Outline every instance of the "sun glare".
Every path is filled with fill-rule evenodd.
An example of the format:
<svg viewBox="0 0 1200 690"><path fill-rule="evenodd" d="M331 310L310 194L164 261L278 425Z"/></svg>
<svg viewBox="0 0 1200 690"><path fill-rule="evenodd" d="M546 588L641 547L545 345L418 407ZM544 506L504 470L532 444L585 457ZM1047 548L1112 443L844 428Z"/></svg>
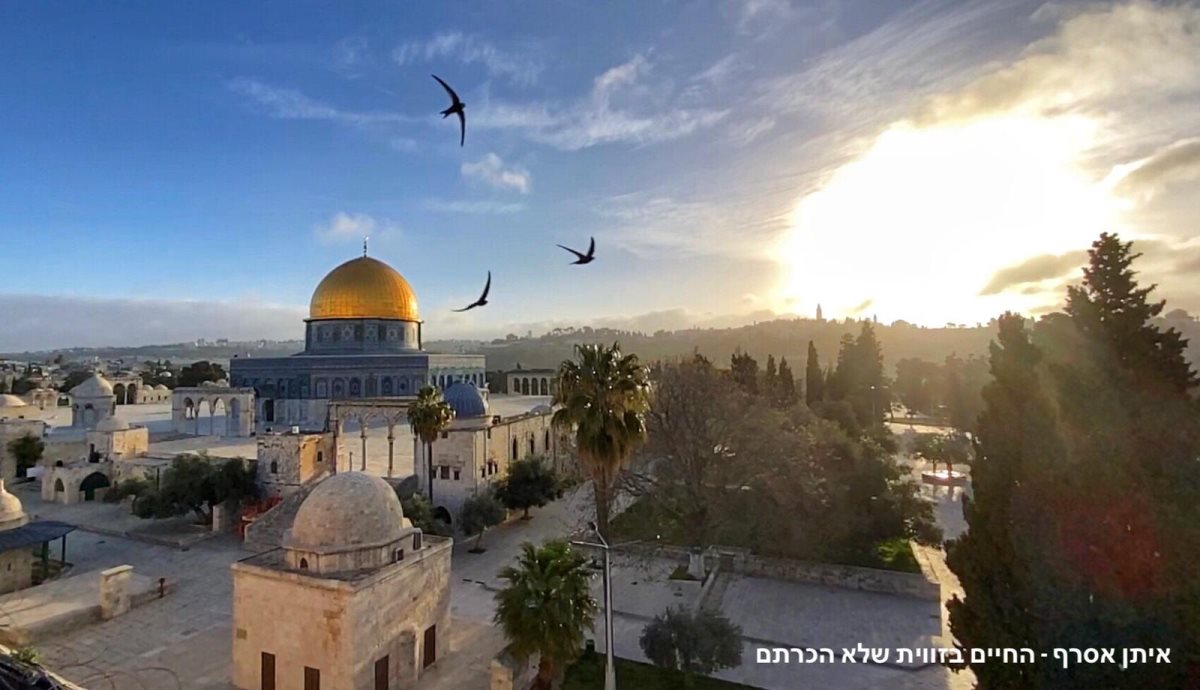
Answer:
<svg viewBox="0 0 1200 690"><path fill-rule="evenodd" d="M776 296L778 303L799 314L811 314L820 303L826 317L877 317L884 321L900 319L925 325L985 322L1005 309L1026 310L1045 304L1046 297L1021 294L978 295L995 271L1033 256L1082 249L1102 230L1117 230L1117 202L1103 186L1083 172L1079 161L1096 136L1096 123L1079 116L996 118L928 129L898 123L884 132L861 157L835 171L821 189L798 200L790 225L776 249L775 258L789 267Z"/></svg>

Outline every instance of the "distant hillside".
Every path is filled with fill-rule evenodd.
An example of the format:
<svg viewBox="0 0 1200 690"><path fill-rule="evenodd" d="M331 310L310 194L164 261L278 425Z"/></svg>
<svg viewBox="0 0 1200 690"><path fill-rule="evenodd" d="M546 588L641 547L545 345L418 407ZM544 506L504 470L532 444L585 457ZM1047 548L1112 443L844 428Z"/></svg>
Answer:
<svg viewBox="0 0 1200 690"><path fill-rule="evenodd" d="M787 358L794 371L802 371L806 360L808 340L815 341L823 368L835 362L841 337L846 333L858 334L861 324L853 321L818 321L811 319L779 319L734 328L661 331L651 335L610 329L567 329L532 338L493 341L472 346L464 341L428 343L431 350L486 354L488 370L510 370L519 365L525 368L552 368L573 355L574 344L619 341L626 351L637 353L644 362L670 358L697 352L726 367L732 353L739 348L757 359L762 366L768 354ZM939 363L952 353L964 358L970 355L987 355L989 344L995 336L995 323L977 327L925 328L899 321L875 326L883 347L885 371L893 376L897 360L918 358ZM1200 323L1182 310L1174 310L1159 324L1181 331L1189 340L1188 357L1194 363L1200 362Z"/></svg>
<svg viewBox="0 0 1200 690"><path fill-rule="evenodd" d="M470 340L436 340L425 343L430 352L484 354L490 371L515 369L518 364L525 368L552 368L573 355L574 344L619 341L627 351L636 353L645 361L683 356L696 351L726 367L733 352L739 348L765 364L767 354L787 357L794 371L803 371L809 339L816 343L823 367L835 362L840 339L845 333L857 334L862 326L856 321L819 321L811 319L779 319L731 328L713 328L659 331L652 334L604 328L557 329L541 336L529 338L510 337L486 342ZM84 348L6 355L15 359L44 361L61 352L69 361L97 357L103 360L124 359L130 362L165 359L184 364L201 359L225 363L234 356L269 357L291 355L304 349L302 341L263 341L222 345L167 344L136 347ZM950 355L986 355L995 333L994 324L976 327L924 328L901 321L875 325L884 350L885 370L892 376L897 360L913 357L938 362ZM1188 358L1194 363L1200 362L1200 322L1182 310L1173 310L1159 324L1177 329L1189 339Z"/></svg>
<svg viewBox="0 0 1200 690"><path fill-rule="evenodd" d="M488 370L508 370L520 365L525 368L551 368L572 355L574 344L619 341L624 349L647 361L683 356L696 351L723 365L727 364L733 352L739 348L764 363L768 354L787 358L795 371L804 367L809 339L816 343L823 366L835 361L840 339L844 333L857 334L862 327L858 322L781 319L734 328L661 331L651 335L618 330L586 328L554 332L538 337L499 341L467 347L460 341L453 347L442 347L442 343L430 342L430 349L485 354ZM909 357L940 361L954 352L961 356L985 353L994 333L992 326L965 328L922 328L898 321L893 325L876 324L884 350L886 368L891 372L897 360Z"/></svg>

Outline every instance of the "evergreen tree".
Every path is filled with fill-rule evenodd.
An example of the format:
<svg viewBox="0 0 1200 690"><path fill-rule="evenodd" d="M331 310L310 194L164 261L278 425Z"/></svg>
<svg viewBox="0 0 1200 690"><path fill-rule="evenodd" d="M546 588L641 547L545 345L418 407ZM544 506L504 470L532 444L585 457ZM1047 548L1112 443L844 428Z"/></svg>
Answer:
<svg viewBox="0 0 1200 690"><path fill-rule="evenodd" d="M1145 377L1141 382L1155 391L1183 396L1200 381L1183 355L1188 342L1173 327L1163 332L1151 322L1164 310L1165 301L1149 302L1148 297L1157 285L1141 288L1137 286L1131 265L1141 254L1132 252L1132 242L1123 243L1115 234L1103 233L1089 251L1089 264L1084 270L1084 280L1081 286L1068 288L1066 311L1083 336L1106 348L1115 365L1126 374Z"/></svg>
<svg viewBox="0 0 1200 690"><path fill-rule="evenodd" d="M778 406L785 408L794 405L798 400L794 375L785 357L780 360L777 376L775 390L775 401Z"/></svg>
<svg viewBox="0 0 1200 690"><path fill-rule="evenodd" d="M1036 489L1023 481L1038 463L1061 462L1063 451L1055 430L1052 408L1042 390L1036 369L1042 355L1030 342L1021 317L1007 313L999 319L998 340L991 345L991 370L995 380L983 390L988 405L980 421L978 461L972 468L973 498L962 499L969 530L948 546L947 563L957 575L967 598L954 597L947 605L953 634L963 648L1005 648L1042 650L1033 622L1033 588L1037 562L1030 559L1033 554L1018 547L1035 543L1037 524L1018 509L1036 495ZM1022 664L987 663L970 665L982 690L994 688L1042 688L1032 667Z"/></svg>
<svg viewBox="0 0 1200 690"><path fill-rule="evenodd" d="M992 346L992 381L984 390L985 409L978 422L977 462L973 466L973 500L964 506L969 529L949 550L948 563L960 578L966 597L949 605L954 636L966 647L1025 647L1040 651L1062 648L1172 648L1171 664L1090 664L972 665L982 688L1099 688L1192 687L1200 673L1200 581L1194 574L1200 539L1200 410L1187 394L1196 378L1182 357L1183 339L1151 323L1163 307L1146 302L1150 290L1138 288L1129 266L1137 256L1114 236L1104 234L1093 246L1083 285L1068 291L1067 318L1046 318L1036 328L1037 347L1014 316L1000 320L1000 344Z"/></svg>
<svg viewBox="0 0 1200 690"><path fill-rule="evenodd" d="M805 401L810 406L824 398L824 376L819 364L817 348L811 339L808 344L808 349L805 376Z"/></svg>
<svg viewBox="0 0 1200 690"><path fill-rule="evenodd" d="M767 360L761 388L762 391L768 400L773 401L777 398L778 372L776 362L773 355L769 354Z"/></svg>
<svg viewBox="0 0 1200 690"><path fill-rule="evenodd" d="M734 380L745 392L755 395L758 393L758 366L755 359L738 349L731 357L731 373Z"/></svg>

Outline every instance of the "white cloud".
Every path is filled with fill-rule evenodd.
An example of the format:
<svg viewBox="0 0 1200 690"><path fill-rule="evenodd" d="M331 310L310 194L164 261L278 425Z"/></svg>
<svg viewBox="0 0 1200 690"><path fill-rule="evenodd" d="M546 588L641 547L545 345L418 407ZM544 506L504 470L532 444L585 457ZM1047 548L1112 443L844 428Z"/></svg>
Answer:
<svg viewBox="0 0 1200 690"><path fill-rule="evenodd" d="M739 203L689 200L643 193L634 193L607 198L594 210L611 229L610 236L613 243L637 254L655 254L659 253L724 256L761 260L767 251L765 241L786 226L786 218L766 216Z"/></svg>
<svg viewBox="0 0 1200 690"><path fill-rule="evenodd" d="M572 151L609 143L647 144L674 140L713 126L725 118L729 111L704 108L683 108L675 99L676 92L665 79L655 84L645 83L653 65L644 56L640 55L609 69L595 77L590 93L570 103L518 104L491 102L483 104L472 122L474 127L484 129L511 129L519 131L531 140L565 150Z"/></svg>
<svg viewBox="0 0 1200 690"><path fill-rule="evenodd" d="M1110 177L1115 183L1115 191L1120 194L1145 200L1152 198L1174 184L1193 181L1200 178L1200 139L1191 138L1174 142L1156 151L1150 155L1132 164L1117 166Z"/></svg>
<svg viewBox="0 0 1200 690"><path fill-rule="evenodd" d="M364 37L357 36L344 38L336 43L334 47L334 63L337 68L347 73L353 73L367 61L369 54L369 41Z"/></svg>
<svg viewBox="0 0 1200 690"><path fill-rule="evenodd" d="M517 202L504 202L481 200L454 200L450 201L435 199L431 199L425 202L425 207L433 211L449 213L484 214L505 215L519 212L525 210L525 204Z"/></svg>
<svg viewBox="0 0 1200 690"><path fill-rule="evenodd" d="M358 127L382 124L409 123L417 119L396 113L378 111L358 112L339 109L308 97L298 90L276 87L251 78L237 78L228 83L228 87L233 91L246 96L263 107L271 117L282 119L294 119L331 121Z"/></svg>
<svg viewBox="0 0 1200 690"><path fill-rule="evenodd" d="M505 165L504 161L495 153L489 153L478 161L463 163L461 167L461 173L464 178L481 180L490 186L497 189L516 191L523 194L529 193L532 185L532 177L528 170L518 165Z"/></svg>
<svg viewBox="0 0 1200 690"><path fill-rule="evenodd" d="M377 219L367 214L339 212L333 215L327 222L314 226L314 233L319 240L326 243L361 242L364 237L379 239L395 235L399 230L399 226L391 221Z"/></svg>
<svg viewBox="0 0 1200 690"><path fill-rule="evenodd" d="M455 58L463 64L482 64L490 76L505 77L518 84L533 84L543 69L541 62L525 51L507 51L477 36L455 31L438 33L429 39L407 42L394 49L393 57L397 64L402 66L420 62L427 62L446 57Z"/></svg>

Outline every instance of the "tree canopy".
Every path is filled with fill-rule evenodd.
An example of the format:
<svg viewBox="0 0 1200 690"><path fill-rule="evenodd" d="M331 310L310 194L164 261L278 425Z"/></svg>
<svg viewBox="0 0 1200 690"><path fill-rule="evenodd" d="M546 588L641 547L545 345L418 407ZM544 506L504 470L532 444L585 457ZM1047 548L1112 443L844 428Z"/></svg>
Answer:
<svg viewBox="0 0 1200 690"><path fill-rule="evenodd" d="M228 378L223 365L206 361L198 361L184 367L180 370L176 385L183 387L193 387L201 385L204 381L216 381Z"/></svg>
<svg viewBox="0 0 1200 690"><path fill-rule="evenodd" d="M651 401L647 373L636 355L623 353L618 343L611 345L577 345L575 360L564 361L559 367L554 403L558 407L553 416L554 427L572 430L581 466L592 481L595 494L597 525L602 535L607 533L610 509L619 477L628 464L630 456L646 439L645 415Z"/></svg>
<svg viewBox="0 0 1200 690"><path fill-rule="evenodd" d="M524 519L528 519L530 508L543 506L560 495L560 482L558 476L543 458L534 456L510 463L506 477L496 486L497 497L509 510L522 510Z"/></svg>
<svg viewBox="0 0 1200 690"><path fill-rule="evenodd" d="M507 584L496 595L497 606L494 619L509 641L509 648L516 657L524 659L539 654L539 667L534 689L547 690L558 673L582 653L583 633L592 629L597 606L590 590L590 575L586 558L564 541L550 541L539 547L525 542L515 565L503 568L497 576Z"/></svg>
<svg viewBox="0 0 1200 690"><path fill-rule="evenodd" d="M1200 628L1200 582L1194 572L1200 541L1200 410L1191 395L1197 379L1183 357L1185 341L1151 322L1163 305L1147 301L1152 288L1139 288L1130 265L1137 257L1130 245L1106 233L1092 247L1082 286L1069 289L1066 314L1044 317L1031 331L1019 316L1002 316L997 341L991 347L992 382L984 388L973 477L973 497L963 508L970 529L948 549L948 563L962 582L966 597L949 603L952 630L963 647L1054 649L1059 648L1172 648L1171 664L1120 666L1112 664L972 664L980 688L1186 687L1195 679L1200 660L1194 632Z"/></svg>
<svg viewBox="0 0 1200 690"><path fill-rule="evenodd" d="M689 685L693 674L708 675L720 670L740 666L742 659L741 629L722 615L703 608L695 611L682 607L672 607L656 617L644 628L639 640L640 646L647 658L657 666L678 670L685 674L685 687Z"/></svg>
<svg viewBox="0 0 1200 690"><path fill-rule="evenodd" d="M464 533L470 535L476 535L476 541L472 551L478 552L482 551L481 541L484 533L488 528L502 523L505 517L505 509L494 493L489 487L475 493L464 502L460 512L460 526Z"/></svg>

